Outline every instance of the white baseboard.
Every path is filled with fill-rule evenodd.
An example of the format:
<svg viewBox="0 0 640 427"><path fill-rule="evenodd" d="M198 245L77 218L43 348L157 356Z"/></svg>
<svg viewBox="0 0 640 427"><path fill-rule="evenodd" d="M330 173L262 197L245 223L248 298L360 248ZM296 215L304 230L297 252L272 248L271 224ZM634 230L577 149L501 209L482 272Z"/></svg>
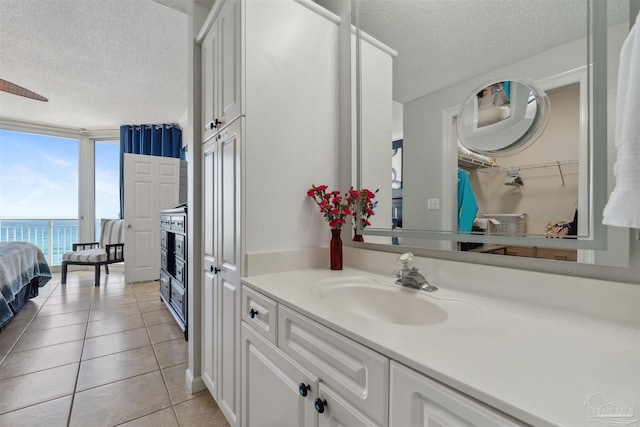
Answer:
<svg viewBox="0 0 640 427"><path fill-rule="evenodd" d="M188 388L192 394L206 389L206 386L200 376L194 378L191 370L187 368L185 372L186 378L186 384Z"/></svg>

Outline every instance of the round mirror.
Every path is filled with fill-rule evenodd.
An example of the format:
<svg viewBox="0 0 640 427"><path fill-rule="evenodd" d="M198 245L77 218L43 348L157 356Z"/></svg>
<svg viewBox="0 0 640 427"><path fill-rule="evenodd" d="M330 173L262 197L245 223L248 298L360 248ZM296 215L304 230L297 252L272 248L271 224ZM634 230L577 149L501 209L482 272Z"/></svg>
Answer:
<svg viewBox="0 0 640 427"><path fill-rule="evenodd" d="M548 98L545 93L531 82L515 78L504 78L492 80L481 85L469 95L461 107L457 119L457 128L459 139L462 145L475 153L492 156L497 156L516 153L523 150L536 140L543 132L548 122L550 111L550 106Z"/></svg>

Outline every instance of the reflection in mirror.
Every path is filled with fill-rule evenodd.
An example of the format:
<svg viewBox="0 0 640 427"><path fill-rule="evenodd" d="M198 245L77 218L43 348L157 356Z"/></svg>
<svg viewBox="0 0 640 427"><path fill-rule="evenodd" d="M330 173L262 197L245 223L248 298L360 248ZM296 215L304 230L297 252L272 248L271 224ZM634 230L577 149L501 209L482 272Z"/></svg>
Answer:
<svg viewBox="0 0 640 427"><path fill-rule="evenodd" d="M426 1L353 0L355 23L361 31L357 51L359 60L356 103L359 123L358 148L360 186L380 189L377 212L372 227L365 231L365 241L431 249L470 250L487 235L504 237L499 249L486 244L479 252L593 262L593 251L576 250L575 242L591 238L595 221L600 221L600 212L592 212L592 142L589 138L590 120L589 90L590 80L588 17L589 0L518 2L491 2L434 0ZM609 52L618 52L629 28L629 0L607 1ZM471 229L460 234L459 171L467 177L478 207L471 217ZM388 181L393 160L388 151L394 140L402 140L402 187ZM498 132L518 121L521 133L517 138L486 137L492 131ZM566 248L573 246L571 254L543 250L545 240ZM610 75L617 74L616 53L608 57ZM519 105L512 94L521 92L526 104ZM490 99L499 109L484 109ZM505 82L511 95L506 97ZM388 233L395 225L397 233ZM468 245L456 241L468 239ZM474 140L474 134L485 137Z"/></svg>
<svg viewBox="0 0 640 427"><path fill-rule="evenodd" d="M580 153L580 83L574 83L550 90L548 94L553 113L545 133L526 150L496 159L485 159L484 163L476 160L480 157L464 154L458 156L458 170L465 173L459 182L468 181L467 193L463 193L464 198L470 197L477 202L478 213L467 225L458 220L458 230L499 235L536 235L551 238L573 238L587 231L579 230L578 218L580 194L580 188L586 188L589 183L580 181L580 158L587 153ZM577 249L543 249L538 246L516 245L489 245L461 242L457 249L494 254L550 258L558 260L577 261Z"/></svg>
<svg viewBox="0 0 640 427"><path fill-rule="evenodd" d="M549 102L545 93L530 82L520 81L513 79L492 81L483 84L471 93L461 107L457 117L457 130L460 143L471 152L492 156L511 154L517 151L522 151L531 144L543 133L549 118Z"/></svg>

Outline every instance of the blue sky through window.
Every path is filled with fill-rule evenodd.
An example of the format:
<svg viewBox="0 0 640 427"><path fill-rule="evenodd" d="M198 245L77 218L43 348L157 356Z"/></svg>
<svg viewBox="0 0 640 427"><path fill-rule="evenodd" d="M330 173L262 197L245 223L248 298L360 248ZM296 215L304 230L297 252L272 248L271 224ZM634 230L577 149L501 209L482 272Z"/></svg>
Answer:
<svg viewBox="0 0 640 427"><path fill-rule="evenodd" d="M96 141L95 148L95 216L97 220L104 218L119 218L120 207L119 172L120 153L119 140L111 140L109 141Z"/></svg>
<svg viewBox="0 0 640 427"><path fill-rule="evenodd" d="M29 219L33 218L52 219L76 219L78 215L78 140L4 130L0 129L0 218ZM119 140L96 141L95 148L95 188L96 218L117 218L119 214Z"/></svg>
<svg viewBox="0 0 640 427"><path fill-rule="evenodd" d="M9 131L0 129L0 218L27 218L76 219L78 214L78 140Z"/></svg>

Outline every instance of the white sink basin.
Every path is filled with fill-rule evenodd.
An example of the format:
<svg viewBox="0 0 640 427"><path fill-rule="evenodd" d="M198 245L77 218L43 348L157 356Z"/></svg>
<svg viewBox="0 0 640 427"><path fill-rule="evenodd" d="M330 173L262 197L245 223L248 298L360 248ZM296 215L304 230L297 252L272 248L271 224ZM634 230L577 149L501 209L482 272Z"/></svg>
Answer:
<svg viewBox="0 0 640 427"><path fill-rule="evenodd" d="M323 280L314 284L311 289L311 296L335 309L360 317L387 323L410 325L433 325L443 323L449 319L451 309L456 310L455 317L459 317L460 306L476 307L458 300L453 303L457 306L452 308L452 300L439 300L436 296L420 290L416 290L392 284L382 284L372 279L361 277L344 277L339 278Z"/></svg>

